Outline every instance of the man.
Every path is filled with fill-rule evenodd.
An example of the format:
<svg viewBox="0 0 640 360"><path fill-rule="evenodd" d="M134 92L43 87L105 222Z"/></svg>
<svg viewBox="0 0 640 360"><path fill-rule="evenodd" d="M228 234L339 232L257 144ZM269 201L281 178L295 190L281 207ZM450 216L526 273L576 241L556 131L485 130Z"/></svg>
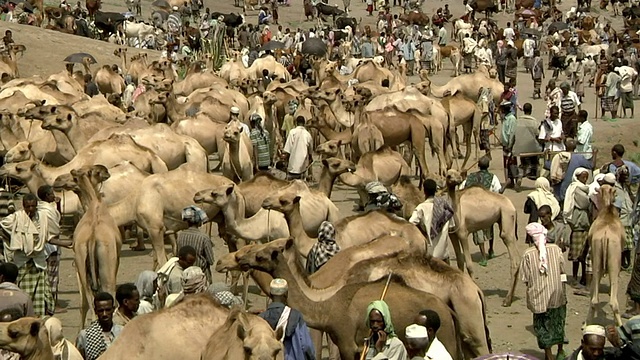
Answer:
<svg viewBox="0 0 640 360"><path fill-rule="evenodd" d="M634 246L633 225L632 221L634 206L631 196L628 190L628 186L629 172L627 167L623 165L622 167L617 168L615 173L616 179L614 188L616 189L616 198L614 204L619 212L619 217L621 222L624 227L625 235L625 241L623 245L622 258L622 262L621 266L625 270L629 268L631 259L630 257L631 251Z"/></svg>
<svg viewBox="0 0 640 360"><path fill-rule="evenodd" d="M516 187L519 176L517 168L517 158L513 154L512 150L515 143L516 118L512 110L513 108L513 103L509 101L503 101L500 105L500 110L503 120L501 135L501 140L503 148L503 166L505 174L505 187Z"/></svg>
<svg viewBox="0 0 640 360"><path fill-rule="evenodd" d="M544 141L544 151L565 151L564 139L565 137L563 130L562 123L559 118L559 107L555 105L552 105L549 111L550 113L549 118L545 119L540 127L540 132L538 136L538 140Z"/></svg>
<svg viewBox="0 0 640 360"><path fill-rule="evenodd" d="M532 69L535 52L535 42L532 38L531 34L528 34L526 39L524 40L522 45L524 58L525 58L524 63L526 72L529 73Z"/></svg>
<svg viewBox="0 0 640 360"><path fill-rule="evenodd" d="M583 153L584 158L588 160L592 158L592 153L593 149L591 145L593 134L593 128L588 119L588 112L585 110L581 110L578 112L577 121L578 125L577 132L577 136L576 140L577 144L576 151Z"/></svg>
<svg viewBox="0 0 640 360"><path fill-rule="evenodd" d="M562 222L554 221L553 216L553 212L550 205L542 205L538 210L538 215L540 224L544 226L546 230L545 234L546 242L558 245L560 248L564 249L566 244L565 241L565 226Z"/></svg>
<svg viewBox="0 0 640 360"><path fill-rule="evenodd" d="M364 40L362 43L360 47L362 58L366 59L370 59L374 57L374 48L369 37L370 36L365 36Z"/></svg>
<svg viewBox="0 0 640 360"><path fill-rule="evenodd" d="M504 46L504 40L497 40L497 48L495 56L495 60L498 74L499 81L504 84L506 79L505 78L505 74L507 63L507 51Z"/></svg>
<svg viewBox="0 0 640 360"><path fill-rule="evenodd" d="M124 327L129 321L135 317L140 304L140 295L136 287L133 283L126 283L117 287L116 292L116 300L119 305L113 316L113 323Z"/></svg>
<svg viewBox="0 0 640 360"><path fill-rule="evenodd" d="M490 68L493 64L493 55L492 50L487 47L486 41L485 40L484 42L482 38L481 39L478 45L479 49L476 52L476 61L480 64L484 65L488 68Z"/></svg>
<svg viewBox="0 0 640 360"><path fill-rule="evenodd" d="M431 72L433 68L432 66L433 54L433 46L431 37L423 35L422 39L421 48L421 68Z"/></svg>
<svg viewBox="0 0 640 360"><path fill-rule="evenodd" d="M613 65L609 65L608 70L609 71L606 75L606 83L598 85L600 88L604 88L604 91L602 99L602 111L604 116L605 112L611 112L611 119L613 122L617 118L618 96L619 96L618 92L621 78L618 73L614 71Z"/></svg>
<svg viewBox="0 0 640 360"><path fill-rule="evenodd" d="M19 267L18 286L28 294L33 302L35 315L42 316L53 313L55 306L46 272L47 268L44 246L50 238L48 214L37 211L37 198L32 194L26 194L23 199L23 209L11 214L0 221L4 243L4 260L15 264Z"/></svg>
<svg viewBox="0 0 640 360"><path fill-rule="evenodd" d="M403 56L407 66L407 74L411 77L414 73L415 59L415 55L416 47L412 38L408 38L406 42L402 46L402 50Z"/></svg>
<svg viewBox="0 0 640 360"><path fill-rule="evenodd" d="M574 119L576 114L576 108L581 111L581 103L576 93L570 90L570 85L566 81L561 84L560 88L562 93L556 105L562 110L561 120L565 136L575 138L577 133L576 128L576 123Z"/></svg>
<svg viewBox="0 0 640 360"><path fill-rule="evenodd" d="M81 330L76 341L76 347L85 360L94 360L99 358L107 349L121 332L123 327L113 323L114 303L113 297L109 294L104 292L100 292L95 295L94 300L94 309L97 320L91 323L88 328Z"/></svg>
<svg viewBox="0 0 640 360"><path fill-rule="evenodd" d="M623 114L623 118L627 116L626 110L630 108L631 114L632 119L634 115L633 88L633 83L636 79L639 73L632 67L628 66L629 63L627 59L622 60L623 65L617 68L618 73L621 75L620 86L620 97L622 106Z"/></svg>
<svg viewBox="0 0 640 360"><path fill-rule="evenodd" d="M470 34L466 33L463 42L463 51L464 63L465 73L468 73L472 71L472 62L475 51L477 44L476 40L470 37Z"/></svg>
<svg viewBox="0 0 640 360"><path fill-rule="evenodd" d="M31 317L35 316L33 307L33 303L30 297L15 284L18 276L18 267L12 263L4 262L0 264L0 311L11 308L17 308L24 314Z"/></svg>
<svg viewBox="0 0 640 360"><path fill-rule="evenodd" d="M574 152L577 146L575 140L571 138L567 138L565 143L566 145L566 150L557 154L552 158L550 166L550 181L554 189L554 194L559 201L564 202L566 191L572 181L573 172L580 167L585 168L589 170L593 169L593 162L581 154L575 154Z"/></svg>
<svg viewBox="0 0 640 360"><path fill-rule="evenodd" d="M298 107L298 102L293 99L288 102L287 113L284 117L282 128L282 132L285 139L287 139L290 131L294 128L294 116L296 111Z"/></svg>
<svg viewBox="0 0 640 360"><path fill-rule="evenodd" d="M177 237L176 244L178 249L188 246L192 247L196 252L196 259L194 265L200 267L206 275L210 282L212 278L210 268L214 263L214 258L213 245L211 239L199 229L202 225L208 221L208 217L204 211L198 207L193 205L183 209L181 215L183 220L188 224L188 228L179 232Z"/></svg>
<svg viewBox="0 0 640 360"><path fill-rule="evenodd" d="M440 26L439 24L438 40L438 45L441 47L443 47L447 45L447 31L443 23Z"/></svg>
<svg viewBox="0 0 640 360"><path fill-rule="evenodd" d="M616 359L635 360L640 359L640 316L634 316L621 326L616 328L615 326L609 324L606 328L606 336L609 341L615 348L611 351L607 351L610 353L612 352Z"/></svg>
<svg viewBox="0 0 640 360"><path fill-rule="evenodd" d="M599 360L603 358L604 354L604 349L606 338L606 329L600 325L586 325L582 332L583 336L581 342L581 346L566 359L571 360Z"/></svg>
<svg viewBox="0 0 640 360"><path fill-rule="evenodd" d="M251 131L249 136L253 146L253 152L255 168L255 172L262 171L268 171L271 161L270 141L269 132L262 127L262 117L257 113L255 113L250 116L250 123Z"/></svg>
<svg viewBox="0 0 640 360"><path fill-rule="evenodd" d="M442 197L436 197L437 185L435 181L431 179L426 179L423 185L423 188L426 200L417 206L410 217L409 222L417 226L422 231L429 243L427 247L434 257L447 261L449 257L448 252L448 237L449 221L453 216L453 210L447 200Z"/></svg>
<svg viewBox="0 0 640 360"><path fill-rule="evenodd" d="M239 44L241 48L249 47L250 43L250 34L246 27L242 25L239 30L237 35Z"/></svg>
<svg viewBox="0 0 640 360"><path fill-rule="evenodd" d="M429 347L425 359L444 360L452 360L452 357L444 346L437 337L436 334L440 327L441 322L438 313L432 310L421 310L414 320L414 323L423 326L427 329L429 341Z"/></svg>
<svg viewBox="0 0 640 360"><path fill-rule="evenodd" d="M271 281L270 286L271 303L264 312L258 315L268 322L272 329L282 328L282 337L280 340L284 343L285 353L285 358L295 360L308 360L315 359L315 352L307 326L300 312L287 306L288 288L288 284L285 279L277 278Z"/></svg>
<svg viewBox="0 0 640 360"><path fill-rule="evenodd" d="M613 173L615 174L618 168L624 165L628 168L629 172L629 179L630 184L636 184L640 183L640 168L634 163L630 161L622 159L626 150L622 144L617 144L612 147L611 152L612 161L606 164L601 167L601 173Z"/></svg>
<svg viewBox="0 0 640 360"><path fill-rule="evenodd" d="M518 178L518 186L520 186L520 182L523 176L535 181L538 171L538 156L520 156L520 154L527 153L533 153L540 152L541 148L537 139L540 122L532 116L532 105L526 102L523 107L524 115L520 115L517 119L515 129L515 138L512 150L512 155L516 157L520 157L522 176Z"/></svg>
<svg viewBox="0 0 640 360"><path fill-rule="evenodd" d="M239 121L242 128L242 131L249 135L250 131L249 127L245 123L240 120L240 110L238 107L234 106L230 108L230 117L229 122L232 121ZM266 84L265 87L266 89Z"/></svg>
<svg viewBox="0 0 640 360"><path fill-rule="evenodd" d="M408 358L410 360L422 360L426 359L426 352L428 348L429 344L429 340L428 333L426 327L416 324L412 324L405 328L406 347Z"/></svg>
<svg viewBox="0 0 640 360"><path fill-rule="evenodd" d="M367 314L366 323L370 330L371 337L367 339L368 345L368 349L365 360L403 360L407 358L407 353L404 346L395 333L391 317L391 313L387 304L382 300L370 302L367 308Z"/></svg>
<svg viewBox="0 0 640 360"><path fill-rule="evenodd" d="M564 271L564 261L562 250L555 244L547 244L547 230L542 224L531 223L526 226L527 234L532 237L535 245L525 251L520 267L523 281L527 288L527 307L533 314L533 326L539 348L545 351L545 360L554 360L555 358L552 352L552 346L558 345L557 357L564 356L563 346L565 334L564 329L566 318L566 296L564 285L566 278Z"/></svg>
<svg viewBox="0 0 640 360"><path fill-rule="evenodd" d="M504 30L503 31L503 37L507 42L512 41L515 39L515 32L513 28L511 27L511 23L509 22L507 22L507 24Z"/></svg>
<svg viewBox="0 0 640 360"><path fill-rule="evenodd" d="M313 151L313 143L311 135L304 126L305 124L305 118L299 115L296 119L296 127L289 132L284 148L285 158L288 162L287 173L287 179L301 179L303 174L307 169L307 160L310 165L313 161L312 155Z"/></svg>
<svg viewBox="0 0 640 360"><path fill-rule="evenodd" d="M182 290L182 272L187 268L194 265L197 259L197 251L191 246L187 245L179 248L178 257L174 257L168 260L158 271L158 293L160 301L160 304L164 304L165 300L168 295L180 293Z"/></svg>

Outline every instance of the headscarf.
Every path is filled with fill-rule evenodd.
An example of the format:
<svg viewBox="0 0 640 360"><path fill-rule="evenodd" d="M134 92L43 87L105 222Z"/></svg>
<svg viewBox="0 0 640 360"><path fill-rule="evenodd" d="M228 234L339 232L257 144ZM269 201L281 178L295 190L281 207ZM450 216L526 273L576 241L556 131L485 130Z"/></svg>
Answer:
<svg viewBox="0 0 640 360"><path fill-rule="evenodd" d="M335 227L329 221L323 221L318 230L318 241L313 246L309 252L307 258L306 271L311 274L315 272L325 264L341 250L339 246L335 241Z"/></svg>
<svg viewBox="0 0 640 360"><path fill-rule="evenodd" d="M195 224L200 224L204 223L208 221L208 217L205 211L198 207L194 205L190 205L182 210L182 220Z"/></svg>
<svg viewBox="0 0 640 360"><path fill-rule="evenodd" d="M393 325L389 308L386 302L382 300L377 300L370 303L367 308L366 315L365 323L368 329L370 327L369 316L372 310L376 310L379 311L383 318L385 326L384 331L387 333L388 337L398 337L395 333Z"/></svg>
<svg viewBox="0 0 640 360"><path fill-rule="evenodd" d="M207 287L207 280L205 275L201 268L196 266L191 266L183 271L181 281L184 294L196 294L205 291Z"/></svg>
<svg viewBox="0 0 640 360"><path fill-rule="evenodd" d="M600 174L595 175L593 181L589 186L589 190L588 194L590 198L594 197L598 192L600 187L600 183L599 182L603 180L606 174L602 173L598 173Z"/></svg>
<svg viewBox="0 0 640 360"><path fill-rule="evenodd" d="M576 208L578 204L576 203L575 198L576 191L579 190L586 194L587 194L589 190L589 186L579 181L577 177L581 174L590 170L582 167L578 167L574 172L572 177L572 181L567 189L564 201L563 211L563 215L566 220L570 222L574 208Z"/></svg>
<svg viewBox="0 0 640 360"><path fill-rule="evenodd" d="M154 281L157 279L158 275L155 271L146 270L141 272L136 280L135 285L138 291L141 298L149 301L153 296L156 290L154 287Z"/></svg>
<svg viewBox="0 0 640 360"><path fill-rule="evenodd" d="M547 229L543 225L539 223L531 223L526 226L526 230L527 234L533 238L535 244L539 251L540 268L539 269L542 274L546 273L548 269L547 259L546 242Z"/></svg>
<svg viewBox="0 0 640 360"><path fill-rule="evenodd" d="M543 177L538 177L535 182L535 188L536 188L533 192L529 193L527 197L531 199L535 204L538 209L542 206L546 205L550 206L553 220L557 217L561 210L560 204L553 194L552 189L548 180Z"/></svg>
<svg viewBox="0 0 640 360"><path fill-rule="evenodd" d="M504 46L504 41L502 40L498 40L497 43L497 47L499 48L503 48Z"/></svg>

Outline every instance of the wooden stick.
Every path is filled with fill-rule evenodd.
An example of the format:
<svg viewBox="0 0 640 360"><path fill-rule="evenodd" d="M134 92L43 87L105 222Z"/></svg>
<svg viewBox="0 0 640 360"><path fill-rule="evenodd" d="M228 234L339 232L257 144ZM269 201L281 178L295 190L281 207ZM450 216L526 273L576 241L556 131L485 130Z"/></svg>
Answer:
<svg viewBox="0 0 640 360"><path fill-rule="evenodd" d="M391 272L390 272L387 279L386 283L381 296L380 300L383 301L386 295L390 282L393 273ZM371 330L370 333L369 337L366 341L361 354L360 359L360 360L364 360L369 349L369 339L371 336Z"/></svg>
<svg viewBox="0 0 640 360"><path fill-rule="evenodd" d="M549 152L535 152L525 153L521 153L516 156L521 157L540 156L541 156L549 154L550 155L554 155L565 151L551 151ZM570 152L573 154L581 154L583 155L588 154L592 154L595 152Z"/></svg>

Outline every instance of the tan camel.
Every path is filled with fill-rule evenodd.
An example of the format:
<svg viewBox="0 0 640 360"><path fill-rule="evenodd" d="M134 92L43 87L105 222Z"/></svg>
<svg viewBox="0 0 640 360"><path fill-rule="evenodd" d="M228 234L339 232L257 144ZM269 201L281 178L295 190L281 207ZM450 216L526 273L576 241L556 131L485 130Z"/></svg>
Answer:
<svg viewBox="0 0 640 360"><path fill-rule="evenodd" d="M141 316L136 317L130 321L113 343L101 357L101 360L112 360L129 359L133 360L164 359L201 360L201 355L211 337L225 322L230 311L222 306L208 294L187 295L181 302L174 306Z"/></svg>
<svg viewBox="0 0 640 360"><path fill-rule="evenodd" d="M456 231L450 233L450 237L456 256L458 268L464 271L466 263L466 269L471 276L473 273L471 256L468 241L468 235L474 232L491 227L497 222L500 229L500 235L506 247L510 259L511 275L509 290L502 304L506 307L511 305L516 285L518 281L517 277L519 272L520 256L515 243L517 238L517 214L514 206L510 199L503 195L491 192L481 187L474 186L457 191L457 186L462 183L462 178L458 170L450 169L447 174L446 182L454 213L454 219L456 226Z"/></svg>
<svg viewBox="0 0 640 360"><path fill-rule="evenodd" d="M64 184L64 188L72 188L78 195L85 209L85 213L76 226L73 235L74 260L77 272L81 299L81 325L85 324L86 316L93 301L94 292L104 291L115 295L117 273L119 265L119 258L122 241L121 234L116 223L109 213L108 208L98 191L98 186L110 176L107 168L101 165L93 165L71 171L73 183Z"/></svg>
<svg viewBox="0 0 640 360"><path fill-rule="evenodd" d="M50 344L48 331L44 325L44 320L31 317L25 317L14 321L0 323L0 348L5 349L20 354L20 360L54 360L53 352Z"/></svg>
<svg viewBox="0 0 640 360"><path fill-rule="evenodd" d="M403 206L401 212L399 215L408 220L409 220L417 205L425 201L425 196L423 191L422 191L412 182L410 177L402 174L395 183L390 186L391 193L397 196Z"/></svg>
<svg viewBox="0 0 640 360"><path fill-rule="evenodd" d="M99 90L103 94L122 94L125 88L125 83L123 78L118 74L112 70L111 66L105 65L96 71L94 76L94 80Z"/></svg>
<svg viewBox="0 0 640 360"><path fill-rule="evenodd" d="M620 219L618 211L613 204L616 194L616 189L606 184L600 187L598 196L601 205L596 218L589 229L588 238L590 244L593 273L590 292L591 301L586 320L587 324L591 324L599 302L599 288L602 275L607 274L610 280L610 303L617 327L622 325L617 297L621 262L620 254L625 240L625 232Z"/></svg>
<svg viewBox="0 0 640 360"><path fill-rule="evenodd" d="M418 228L405 221L394 218L389 214L383 211L371 211L361 215L348 217L334 223L336 230L336 242L342 249L369 242L380 236L392 233L405 239L410 243L410 248L414 251L420 253L426 253L426 240ZM311 238L307 235L302 226L302 220L300 212L300 197L293 194L280 194L276 193L266 198L263 203L264 208L278 211L284 213L291 236L295 238L297 250L301 258L306 258L312 246L316 243L317 239Z"/></svg>
<svg viewBox="0 0 640 360"><path fill-rule="evenodd" d="M478 101L479 91L482 88L491 88L494 100L497 104L500 100L500 94L504 91L504 86L497 78L491 78L485 68L485 71L477 71L471 74L463 74L452 79L446 84L442 86L438 86L431 82L430 87L432 96L441 97L461 93L466 97L474 101Z"/></svg>
<svg viewBox="0 0 640 360"><path fill-rule="evenodd" d="M71 105L76 112L79 116L84 116L89 113L96 112L100 113L103 117L103 119L116 119L115 122L120 123L119 119L121 119L125 114L121 109L115 106L108 102L107 98L103 95L97 95L87 100L81 100Z"/></svg>
<svg viewBox="0 0 640 360"><path fill-rule="evenodd" d="M226 125L224 131L225 150L222 160L222 172L224 176L235 182L249 181L253 175L253 146L249 137L239 121L233 120Z"/></svg>
<svg viewBox="0 0 640 360"><path fill-rule="evenodd" d="M284 350L282 344L279 340L282 336L282 329L279 327L277 333L273 331L268 323L258 316L243 312L238 308L234 308L230 312L226 322L213 333L202 354L201 360L219 360L234 359L257 360L284 360Z"/></svg>
<svg viewBox="0 0 640 360"><path fill-rule="evenodd" d="M0 74L6 73L13 78L20 77L20 75L17 62L18 58L18 54L23 55L24 51L26 51L26 47L23 45L14 44L16 45L10 45L7 53L0 56Z"/></svg>
<svg viewBox="0 0 640 360"><path fill-rule="evenodd" d="M289 282L288 304L303 313L305 320L310 327L330 334L331 340L340 348L341 359L353 359L362 346L362 340L368 336L369 330L365 325L366 309L368 304L375 299L379 299L385 285L385 280L374 283L348 284L334 294L324 296L324 290L316 290L314 284L305 277L301 278L296 274L305 274L301 268L294 272L290 269L300 266L297 256L284 257L282 252L293 245L295 240L284 239L274 241L267 244L252 245L249 251L244 251L245 256L235 258L241 269L246 270L251 268L269 273L274 277L283 278ZM393 281L389 285L385 299L391 311L391 315L399 337L404 340L404 328L413 323L416 313L422 309L431 309L439 314L442 325L438 333L438 337L453 357L458 358L457 338L452 312L442 300L432 294L413 289ZM342 321L334 321L338 317Z"/></svg>
<svg viewBox="0 0 640 360"><path fill-rule="evenodd" d="M217 153L219 160L223 158L225 144L223 138L224 129L227 123L212 121L206 114L198 114L194 117L186 118L171 124L172 129L178 134L187 136L194 139L206 150L207 154L212 154Z"/></svg>

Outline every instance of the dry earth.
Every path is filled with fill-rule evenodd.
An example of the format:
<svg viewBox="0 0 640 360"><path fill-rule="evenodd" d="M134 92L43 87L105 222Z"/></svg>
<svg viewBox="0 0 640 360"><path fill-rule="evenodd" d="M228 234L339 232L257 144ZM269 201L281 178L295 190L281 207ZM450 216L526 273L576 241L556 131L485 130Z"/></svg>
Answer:
<svg viewBox="0 0 640 360"><path fill-rule="evenodd" d="M540 356L532 330L532 317L526 306L524 299L525 294L523 285L519 284L513 305L508 309L500 306L508 285L509 263L505 248L501 241L496 240L497 258L490 261L487 268L476 266L474 277L487 297L487 314L494 350L499 351L511 350ZM13 30L16 43L27 45L27 50L19 65L22 76L45 75L64 70L63 58L74 52L87 52L95 56L100 65L120 62L112 53L117 47L107 43L26 26L2 23L0 27ZM66 250L63 255L61 270L60 299L69 312L58 315L64 323L66 335L72 340L80 329L78 288L70 251ZM615 124L591 118L595 131L595 145L602 150L598 163L608 160L608 150L614 144L620 142L625 145L630 156L637 154L636 135L631 129L631 125L635 125L636 119L619 120ZM585 318L588 305L587 298L574 296L572 288L568 288L568 316L566 330L569 341L568 350L576 348L580 342L580 327ZM123 249L118 278L119 283L135 281L138 273L153 266L149 252L131 252L126 244ZM280 7L281 22L286 28L310 27L315 24L303 21L302 0L292 0L292 7ZM544 102L540 100L531 100L533 82L521 67L518 77L520 103L531 102L534 108L534 115L542 118ZM332 196L344 216L351 215L353 202L358 197L353 190L338 185ZM206 5L213 11L229 12L236 11L231 0L205 0ZM374 18L366 16L364 2L352 1L352 15L362 20L362 24L374 24ZM521 254L526 248L524 241L524 226L527 216L519 210L518 247ZM522 209L527 193L526 189L519 193L509 190L506 193L518 209ZM604 325L612 322L610 309L606 304L609 296L603 295L600 301L605 313L598 320ZM125 11L124 2L107 0L102 3L105 11ZM595 110L594 88L588 88L584 108L593 115ZM445 64L445 70L433 78L435 83L441 85L447 82L451 75L451 64ZM626 302L624 292L629 279L629 275L624 272L621 276L621 288L618 295L622 305ZM424 5L425 11L431 15L435 9L446 4L441 0L433 0ZM214 238L216 256L227 254L227 249L219 239ZM462 1L449 4L455 17L462 15ZM252 306L256 309L264 308L265 301L252 294ZM500 26L513 19L511 15L500 14L496 16ZM143 0L143 11L145 18L149 16L150 0ZM500 164L496 160L491 169L502 179ZM248 20L252 23L257 23L257 12L249 12ZM501 154L499 149L494 149L493 159L499 159ZM479 261L478 249L473 247L474 261ZM562 3L561 9L566 12L572 4ZM619 29L622 21L615 19L614 26ZM533 183L527 180L522 185L533 188ZM430 158L430 165L434 169L437 164ZM157 56L157 52L147 51L151 57ZM217 275L220 282L225 279L224 275ZM608 290L608 286L602 285L602 291ZM130 48L130 53L138 51Z"/></svg>

